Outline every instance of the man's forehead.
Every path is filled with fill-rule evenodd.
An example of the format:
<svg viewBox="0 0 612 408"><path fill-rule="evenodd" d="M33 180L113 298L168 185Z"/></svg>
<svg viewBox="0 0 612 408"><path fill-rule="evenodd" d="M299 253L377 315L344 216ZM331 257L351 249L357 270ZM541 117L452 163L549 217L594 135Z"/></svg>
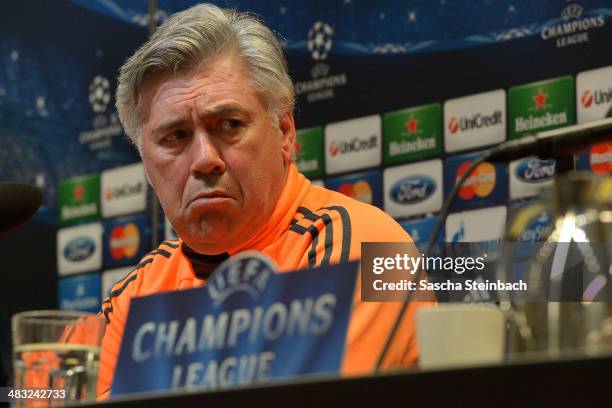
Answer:
<svg viewBox="0 0 612 408"><path fill-rule="evenodd" d="M252 89L251 82L243 64L235 58L229 57L216 60L197 69L186 72L172 73L163 72L151 75L144 83L139 93L138 107L141 124L148 121L151 113L160 114L177 114L183 108L183 104L197 102L198 110L211 107L215 104L224 103L220 99L228 95L235 95L236 99L243 100L248 96L247 92Z"/></svg>

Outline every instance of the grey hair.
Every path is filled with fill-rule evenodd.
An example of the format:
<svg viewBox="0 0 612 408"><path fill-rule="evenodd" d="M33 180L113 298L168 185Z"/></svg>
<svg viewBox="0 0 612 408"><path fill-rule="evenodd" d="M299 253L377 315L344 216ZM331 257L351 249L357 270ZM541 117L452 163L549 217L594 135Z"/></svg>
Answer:
<svg viewBox="0 0 612 408"><path fill-rule="evenodd" d="M229 9L223 9L211 4L200 4L172 15L158 28L148 41L139 48L124 64L120 69L116 94L116 107L125 132L136 146L140 149L140 131L139 122L142 113L139 108L139 90L153 74L166 73L179 73L192 71L221 55L234 53L244 62L250 75L251 84L261 96L274 120L294 107L295 93L281 45L274 33L253 15Z"/></svg>

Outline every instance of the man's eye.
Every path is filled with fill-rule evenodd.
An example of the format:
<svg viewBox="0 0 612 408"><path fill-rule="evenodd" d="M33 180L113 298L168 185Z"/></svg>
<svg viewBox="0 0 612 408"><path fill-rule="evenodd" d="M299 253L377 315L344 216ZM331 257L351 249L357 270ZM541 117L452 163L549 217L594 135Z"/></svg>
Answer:
<svg viewBox="0 0 612 408"><path fill-rule="evenodd" d="M169 134L164 137L164 141L169 142L176 142L184 139L189 136L188 135L186 131L181 130L175 130Z"/></svg>
<svg viewBox="0 0 612 408"><path fill-rule="evenodd" d="M218 122L219 130L225 133L230 133L234 132L243 126L241 121L236 119L223 119Z"/></svg>

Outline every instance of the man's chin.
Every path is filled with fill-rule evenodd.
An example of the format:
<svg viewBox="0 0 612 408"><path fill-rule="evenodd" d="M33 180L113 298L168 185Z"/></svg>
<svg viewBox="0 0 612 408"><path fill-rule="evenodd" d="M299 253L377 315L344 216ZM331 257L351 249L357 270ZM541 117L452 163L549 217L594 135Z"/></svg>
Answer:
<svg viewBox="0 0 612 408"><path fill-rule="evenodd" d="M227 234L216 234L209 236L195 236L187 234L188 235L181 235L181 237L186 244L188 246L193 250L201 254L210 255L216 255L225 253L233 246L231 242L229 242Z"/></svg>

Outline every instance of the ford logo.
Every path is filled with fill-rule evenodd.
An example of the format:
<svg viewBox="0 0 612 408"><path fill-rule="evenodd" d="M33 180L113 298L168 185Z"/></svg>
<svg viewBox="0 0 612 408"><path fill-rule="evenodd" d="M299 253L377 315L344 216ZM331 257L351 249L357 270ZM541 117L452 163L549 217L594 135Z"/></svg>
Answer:
<svg viewBox="0 0 612 408"><path fill-rule="evenodd" d="M74 262L78 262L86 259L90 257L93 253L95 249L95 243L89 238L83 237L79 237L74 239L67 243L64 249L64 257L70 261Z"/></svg>
<svg viewBox="0 0 612 408"><path fill-rule="evenodd" d="M556 162L552 159L546 160L542 160L535 158L529 158L520 162L516 169L515 173L518 178L524 182L533 183L541 182L549 180L554 177L555 173Z"/></svg>
<svg viewBox="0 0 612 408"><path fill-rule="evenodd" d="M436 183L431 177L420 175L406 177L398 181L392 186L390 193L392 200L400 204L414 204L423 201L430 197L436 189Z"/></svg>

